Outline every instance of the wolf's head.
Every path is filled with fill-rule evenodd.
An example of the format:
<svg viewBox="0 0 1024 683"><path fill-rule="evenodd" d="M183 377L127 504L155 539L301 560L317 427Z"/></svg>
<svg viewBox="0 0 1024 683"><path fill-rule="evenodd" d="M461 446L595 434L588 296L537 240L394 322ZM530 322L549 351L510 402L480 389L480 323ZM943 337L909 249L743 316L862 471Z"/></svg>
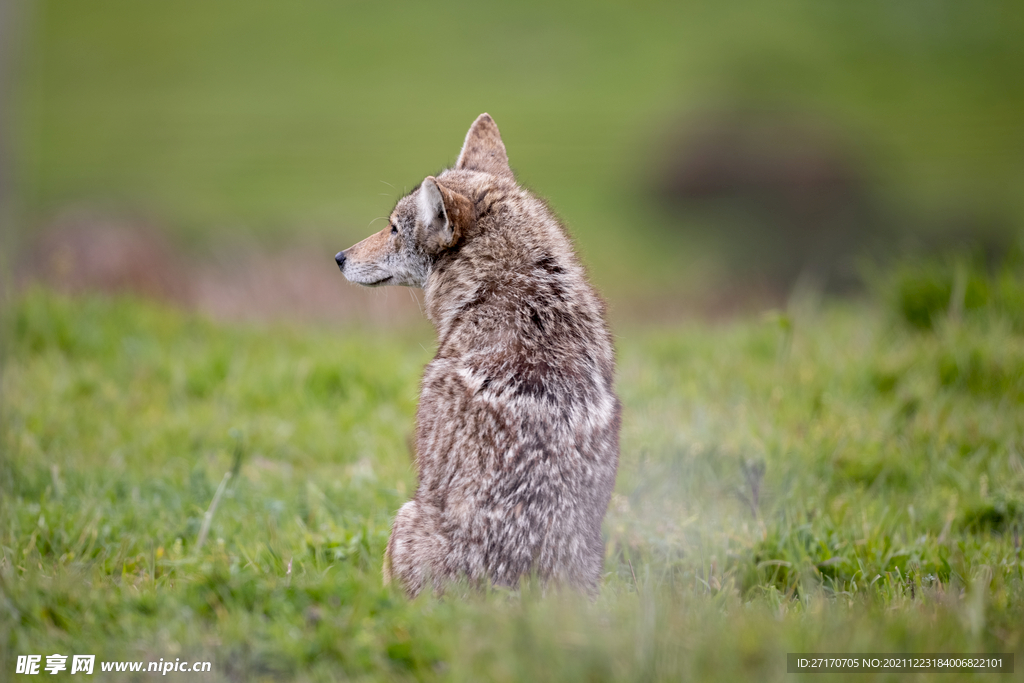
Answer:
<svg viewBox="0 0 1024 683"><path fill-rule="evenodd" d="M457 244L464 228L475 219L473 203L469 199L446 186L443 173L437 178L429 176L409 194L400 199L391 213L387 227L336 255L336 261L341 271L349 281L367 286L394 285L422 287L439 255ZM454 169L508 177L512 175L504 145L495 122L487 113L479 116L470 128Z"/></svg>

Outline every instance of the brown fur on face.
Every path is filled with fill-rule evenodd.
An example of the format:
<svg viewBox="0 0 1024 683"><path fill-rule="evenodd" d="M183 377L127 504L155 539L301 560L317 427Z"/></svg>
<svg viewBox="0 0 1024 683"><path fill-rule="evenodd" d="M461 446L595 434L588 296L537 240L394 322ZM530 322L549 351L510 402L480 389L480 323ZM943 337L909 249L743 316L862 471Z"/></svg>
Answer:
<svg viewBox="0 0 1024 683"><path fill-rule="evenodd" d="M516 183L498 129L489 115L483 113L471 127L455 167L429 178L396 205L388 227L337 256L345 277L362 284L404 284L423 287L427 314L438 332L438 353L425 369L417 414L416 455L419 483L414 497L396 515L385 560L385 578L396 577L411 596L431 584L439 592L447 581L462 579L515 587L524 574L594 592L599 584L603 553L601 524L615 482L621 409L613 388L614 362L611 336L605 323L603 303L593 291L563 229L546 205Z"/></svg>

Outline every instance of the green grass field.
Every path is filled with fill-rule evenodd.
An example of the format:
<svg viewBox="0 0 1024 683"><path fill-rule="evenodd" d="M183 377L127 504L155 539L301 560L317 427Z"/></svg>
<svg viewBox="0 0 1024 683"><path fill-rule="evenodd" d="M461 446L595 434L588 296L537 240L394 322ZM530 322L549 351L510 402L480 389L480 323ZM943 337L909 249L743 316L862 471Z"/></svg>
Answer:
<svg viewBox="0 0 1024 683"><path fill-rule="evenodd" d="M420 367L430 358L431 331L223 326L149 303L128 299L69 299L38 290L22 295L8 311L9 340L3 383L4 453L0 510L0 670L9 675L18 654L95 654L101 660L208 659L214 667L202 680L782 680L788 652L1011 652L1024 653L1024 575L1020 537L1024 522L1024 326L1020 317L1021 278L970 276L959 290L947 270L924 268L893 276L870 302L807 307L726 324L618 330L619 390L625 406L619 483L606 522L606 576L597 601L525 589L483 595L462 589L409 601L381 581L380 566L391 517L415 486L409 450ZM948 317L949 288L965 292L963 314ZM227 473L226 483L201 548L203 519ZM971 679L969 674L916 674L918 680Z"/></svg>
<svg viewBox="0 0 1024 683"><path fill-rule="evenodd" d="M1017 254L995 271L960 260L889 266L857 301L819 303L796 295L790 309L721 323L616 326L624 417L619 479L606 522L606 577L596 602L533 587L481 594L461 588L411 601L381 583L380 566L392 516L416 485L410 450L419 375L434 342L427 324L393 328L225 324L131 297L64 296L44 289L20 289L4 300L0 358L0 681L13 677L18 655L95 654L99 660L208 660L211 673L170 675L168 680L736 681L785 679L787 652L1012 652L1024 668L1024 269ZM6 119L2 237L23 246L70 214L154 228L191 256L241 235L255 237L269 253L312 241L329 255L367 235L405 190L454 160L468 125L484 110L496 116L518 178L547 198L565 221L616 319L656 317L660 304L737 282L712 244L724 219L670 212L651 198L691 121L739 113L819 123L837 134L864 189L895 236L924 226L1019 234L1024 223L1022 5L1014 0L989 3L652 2L640 3L307 3L18 0ZM1010 676L915 673L914 680L1006 680ZM98 674L97 680L138 680L146 674ZM907 675L860 675L859 680L903 680ZM0 261L14 269L21 257L5 250Z"/></svg>

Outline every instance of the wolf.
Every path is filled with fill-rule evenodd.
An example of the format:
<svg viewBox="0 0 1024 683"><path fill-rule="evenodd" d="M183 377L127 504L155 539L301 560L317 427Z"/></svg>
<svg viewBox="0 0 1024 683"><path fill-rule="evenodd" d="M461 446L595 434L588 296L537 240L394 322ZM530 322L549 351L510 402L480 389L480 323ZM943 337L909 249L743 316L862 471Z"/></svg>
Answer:
<svg viewBox="0 0 1024 683"><path fill-rule="evenodd" d="M437 353L424 370L416 418L415 455L418 483L413 499L402 506L394 521L384 559L384 580L397 579L411 598L429 586L439 595L451 581L516 588L524 577L597 594L605 549L600 529L614 486L618 462L621 406L614 389L614 352L604 304L589 283L564 229L546 203L516 183L497 124L484 112L471 125L454 167L426 178L395 205L386 228L336 255L336 262L347 280L366 286L398 285L422 288L426 315L437 330Z"/></svg>

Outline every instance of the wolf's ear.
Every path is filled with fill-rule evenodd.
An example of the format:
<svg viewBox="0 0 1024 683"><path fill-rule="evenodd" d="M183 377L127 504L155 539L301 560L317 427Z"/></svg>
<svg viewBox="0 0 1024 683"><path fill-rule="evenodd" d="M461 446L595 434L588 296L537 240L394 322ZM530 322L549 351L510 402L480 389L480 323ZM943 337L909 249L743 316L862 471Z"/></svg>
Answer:
<svg viewBox="0 0 1024 683"><path fill-rule="evenodd" d="M432 247L445 248L453 244L454 230L444 205L443 197L434 178L429 176L421 183L418 193L417 216L424 232L423 236L425 243Z"/></svg>
<svg viewBox="0 0 1024 683"><path fill-rule="evenodd" d="M434 252L449 248L458 242L464 227L472 217L472 203L465 197L438 183L434 177L428 176L421 184L418 193L418 202L417 211L419 222L424 232L422 238L429 251Z"/></svg>
<svg viewBox="0 0 1024 683"><path fill-rule="evenodd" d="M468 132L463 146L455 166L459 170L468 170L481 171L497 175L512 175L506 151L496 124L489 114L483 113L474 122Z"/></svg>

